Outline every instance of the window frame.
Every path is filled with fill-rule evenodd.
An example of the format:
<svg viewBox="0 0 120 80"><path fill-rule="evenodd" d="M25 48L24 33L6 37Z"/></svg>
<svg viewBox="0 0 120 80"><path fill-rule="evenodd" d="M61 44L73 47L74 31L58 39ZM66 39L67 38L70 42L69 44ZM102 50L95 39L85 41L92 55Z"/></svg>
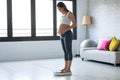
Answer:
<svg viewBox="0 0 120 80"><path fill-rule="evenodd" d="M76 8L77 10L76 4L76 0L53 0L53 16L54 14L53 19L53 36L36 36L36 13L35 8L36 10L35 5L35 0L31 0L31 36L30 37L28 36L24 37L26 36L22 37L14 37L12 36L13 32L12 27L12 0L7 0L7 36L9 37L0 37L0 42L11 41L34 41L38 40L36 41L40 40L38 41L43 40L59 40L60 39L58 35L57 37L56 31L57 27L57 23L56 25L57 21L56 22L57 18L56 11L57 13L56 8L56 2L59 1L72 1L73 5L73 14L75 15L75 19L77 15L76 12L77 14ZM73 30L73 39L76 40L77 38L77 28L76 26Z"/></svg>

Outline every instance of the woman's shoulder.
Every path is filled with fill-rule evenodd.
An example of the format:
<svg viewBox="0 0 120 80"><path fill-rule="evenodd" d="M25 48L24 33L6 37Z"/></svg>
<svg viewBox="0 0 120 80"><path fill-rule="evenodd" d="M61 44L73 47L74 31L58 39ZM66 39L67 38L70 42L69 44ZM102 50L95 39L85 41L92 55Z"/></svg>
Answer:
<svg viewBox="0 0 120 80"><path fill-rule="evenodd" d="M72 12L70 11L68 11L68 14L72 14Z"/></svg>
<svg viewBox="0 0 120 80"><path fill-rule="evenodd" d="M73 14L73 12L69 11L68 14L68 16L72 16Z"/></svg>

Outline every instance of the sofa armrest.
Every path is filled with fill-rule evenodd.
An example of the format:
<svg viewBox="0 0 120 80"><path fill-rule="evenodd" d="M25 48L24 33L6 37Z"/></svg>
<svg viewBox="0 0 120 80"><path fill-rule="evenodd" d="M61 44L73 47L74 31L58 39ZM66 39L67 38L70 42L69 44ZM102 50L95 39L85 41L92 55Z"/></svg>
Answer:
<svg viewBox="0 0 120 80"><path fill-rule="evenodd" d="M97 47L97 43L92 40L88 39L85 40L84 39L80 45L80 48L91 47Z"/></svg>
<svg viewBox="0 0 120 80"><path fill-rule="evenodd" d="M97 49L97 43L92 40L88 39L87 39L83 41L82 42L80 45L80 53L81 59L83 56L83 54L85 50L88 50Z"/></svg>

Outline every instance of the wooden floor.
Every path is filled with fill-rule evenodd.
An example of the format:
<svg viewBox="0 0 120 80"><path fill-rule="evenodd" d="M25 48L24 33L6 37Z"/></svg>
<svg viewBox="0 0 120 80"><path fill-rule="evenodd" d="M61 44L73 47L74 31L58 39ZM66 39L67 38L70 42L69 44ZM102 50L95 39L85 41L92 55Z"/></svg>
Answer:
<svg viewBox="0 0 120 80"><path fill-rule="evenodd" d="M116 66L109 64L102 63L90 61L81 61L81 59L79 58L75 58L73 59L72 70L72 75L70 76L60 76L58 77L53 75L53 72L56 71L60 70L62 67L63 69L64 61L61 57L61 59L54 59L38 60L23 61L7 62L0 62L0 80L120 80L120 65Z"/></svg>

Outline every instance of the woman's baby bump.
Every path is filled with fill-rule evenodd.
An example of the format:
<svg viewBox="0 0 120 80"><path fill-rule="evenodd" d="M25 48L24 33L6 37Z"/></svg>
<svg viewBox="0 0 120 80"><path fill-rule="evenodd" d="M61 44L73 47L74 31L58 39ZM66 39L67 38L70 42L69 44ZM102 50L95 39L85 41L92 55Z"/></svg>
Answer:
<svg viewBox="0 0 120 80"><path fill-rule="evenodd" d="M71 26L65 24L61 24L59 27L58 32L58 34L63 34L64 31L69 27Z"/></svg>

